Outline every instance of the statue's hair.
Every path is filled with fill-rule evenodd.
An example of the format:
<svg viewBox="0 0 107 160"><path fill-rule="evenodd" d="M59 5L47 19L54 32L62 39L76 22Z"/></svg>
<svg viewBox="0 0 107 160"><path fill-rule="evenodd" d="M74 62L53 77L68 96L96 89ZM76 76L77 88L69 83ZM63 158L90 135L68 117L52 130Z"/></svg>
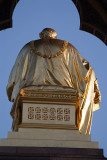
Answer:
<svg viewBox="0 0 107 160"><path fill-rule="evenodd" d="M43 38L41 39L45 38L52 39L56 39L57 38L57 34L55 30L51 28L46 28L42 30L43 31L39 33L40 38Z"/></svg>

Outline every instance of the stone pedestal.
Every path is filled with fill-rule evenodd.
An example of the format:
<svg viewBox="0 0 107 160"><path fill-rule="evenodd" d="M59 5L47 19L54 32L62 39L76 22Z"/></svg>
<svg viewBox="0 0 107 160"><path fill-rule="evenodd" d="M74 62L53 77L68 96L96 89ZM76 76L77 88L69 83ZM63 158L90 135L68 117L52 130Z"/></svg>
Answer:
<svg viewBox="0 0 107 160"><path fill-rule="evenodd" d="M57 147L74 148L98 148L98 144L97 142L93 142L91 141L91 137L92 136L88 135L79 134L78 130L68 130L50 129L39 129L33 128L35 129L25 128L19 128L19 131L17 132L9 132L8 134L8 138L6 139L2 139L0 145L1 146L18 146L41 147Z"/></svg>
<svg viewBox="0 0 107 160"><path fill-rule="evenodd" d="M2 139L0 145L1 146L16 146L37 147L55 147L76 148L98 148L98 143L96 142L91 142L91 137L90 135L86 135L80 134L78 129L79 119L79 112L80 108L79 104L80 98L77 94L74 89L68 90L61 90L63 89L57 90L48 89L38 90L22 89L19 95L15 104L15 109L14 115L17 115L15 120L14 121L18 129L17 131L11 132L8 133L8 138L6 139ZM21 115L22 115L20 121L18 121L20 116Z"/></svg>
<svg viewBox="0 0 107 160"><path fill-rule="evenodd" d="M74 89L56 89L39 89L37 90L28 88L26 89L22 89L20 92L19 96L18 96L16 101L13 106L11 114L14 115L13 120L13 129L17 131L18 128L33 128L58 129L77 129L79 124L80 116L80 98L79 96Z"/></svg>
<svg viewBox="0 0 107 160"><path fill-rule="evenodd" d="M7 160L11 159L16 160L31 160L35 159L40 160L51 160L49 159L56 160L65 160L76 159L80 160L93 159L93 160L97 159L101 160L105 158L103 156L103 152L99 147L97 142L91 142L91 136L89 135L80 134L78 128L80 118L80 98L75 91L68 91L59 90L61 91L48 90L42 91L44 90L31 90L23 89L20 93L14 106L13 107L13 112L15 117L13 122L17 129L13 131L8 133L8 139L2 139L0 143L0 160Z"/></svg>

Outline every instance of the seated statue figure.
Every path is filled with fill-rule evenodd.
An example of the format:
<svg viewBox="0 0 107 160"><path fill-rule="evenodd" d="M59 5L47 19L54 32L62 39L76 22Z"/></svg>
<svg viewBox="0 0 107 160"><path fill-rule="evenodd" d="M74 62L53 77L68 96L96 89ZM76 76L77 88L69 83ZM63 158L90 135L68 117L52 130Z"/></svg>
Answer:
<svg viewBox="0 0 107 160"><path fill-rule="evenodd" d="M45 28L40 34L40 38L41 39L32 41L25 45L20 52L17 58L10 75L7 87L7 94L10 101L15 103L16 100L19 93L22 88L30 87L34 86L36 90L37 87L44 88L42 87L49 88L53 87L55 88L57 87L65 89L75 89L78 94L82 97L80 104L81 118L79 125L79 131L82 133L89 134L91 126L93 111L99 109L99 104L101 97L100 92L98 86L97 79L95 78L95 74L91 66L79 53L75 47L66 41L64 40L57 39L57 35L56 31L50 28ZM13 107L11 111L11 114L13 118L15 113L15 108Z"/></svg>

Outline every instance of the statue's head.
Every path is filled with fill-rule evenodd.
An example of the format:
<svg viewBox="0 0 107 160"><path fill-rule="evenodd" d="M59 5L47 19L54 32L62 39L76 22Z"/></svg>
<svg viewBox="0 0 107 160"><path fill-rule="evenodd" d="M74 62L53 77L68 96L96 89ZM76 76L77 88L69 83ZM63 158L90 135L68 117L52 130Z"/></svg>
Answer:
<svg viewBox="0 0 107 160"><path fill-rule="evenodd" d="M39 33L40 38L45 39L56 39L57 38L57 34L55 30L50 28L46 28L42 30L43 31Z"/></svg>

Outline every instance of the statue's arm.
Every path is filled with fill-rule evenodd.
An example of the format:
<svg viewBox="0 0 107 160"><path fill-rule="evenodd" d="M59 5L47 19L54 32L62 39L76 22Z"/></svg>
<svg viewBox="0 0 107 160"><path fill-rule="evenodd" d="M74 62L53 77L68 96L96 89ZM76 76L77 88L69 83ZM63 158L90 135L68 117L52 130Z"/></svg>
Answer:
<svg viewBox="0 0 107 160"><path fill-rule="evenodd" d="M14 86L15 83L13 73L15 69L14 70L15 66L15 64L10 74L7 87L6 88L9 101L11 101L11 97Z"/></svg>
<svg viewBox="0 0 107 160"><path fill-rule="evenodd" d="M11 72L9 77L8 84L6 88L9 101L13 101L11 99L11 97L13 90L14 86L16 83L17 76L19 73L19 66L25 54L25 47L23 47L18 56L17 57L17 58Z"/></svg>
<svg viewBox="0 0 107 160"><path fill-rule="evenodd" d="M101 96L100 91L98 86L98 82L96 78L95 77L94 86L94 91L95 95L94 100L94 104L99 104L101 101ZM81 56L81 60L86 69L87 69L88 71L91 66L87 60L86 60L80 55Z"/></svg>
<svg viewBox="0 0 107 160"><path fill-rule="evenodd" d="M19 63L21 57L22 57L21 53L19 53L19 54L12 69L9 77L8 83L6 88L9 101L11 101L11 97L12 93L15 83L16 78L18 73Z"/></svg>
<svg viewBox="0 0 107 160"><path fill-rule="evenodd" d="M83 58L79 52L77 52L77 54L79 57L84 67L88 70L89 70L91 66L89 62L84 58Z"/></svg>

